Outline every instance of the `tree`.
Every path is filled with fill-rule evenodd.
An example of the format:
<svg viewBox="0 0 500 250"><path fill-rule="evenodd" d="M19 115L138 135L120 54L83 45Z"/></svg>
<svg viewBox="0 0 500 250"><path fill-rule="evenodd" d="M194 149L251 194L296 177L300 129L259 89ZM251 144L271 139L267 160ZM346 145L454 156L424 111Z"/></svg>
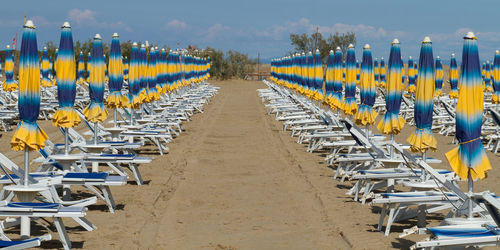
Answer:
<svg viewBox="0 0 500 250"><path fill-rule="evenodd" d="M310 36L304 33L302 34L297 34L291 33L290 35L291 45L294 45L295 52L306 53L310 51L315 51L315 48L319 50L321 55L322 61L326 63L327 58L330 50L334 50L339 46L345 55L345 53L349 44L356 44L356 40L355 33L352 32L342 33L329 34L327 40L324 39L322 34L317 30L312 34Z"/></svg>

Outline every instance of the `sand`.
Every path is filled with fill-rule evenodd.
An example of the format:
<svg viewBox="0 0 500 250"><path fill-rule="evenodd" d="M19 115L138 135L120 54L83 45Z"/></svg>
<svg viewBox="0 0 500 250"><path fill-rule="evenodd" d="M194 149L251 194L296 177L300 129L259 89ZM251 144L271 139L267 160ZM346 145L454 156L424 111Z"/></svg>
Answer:
<svg viewBox="0 0 500 250"><path fill-rule="evenodd" d="M153 152L146 151L155 158L152 163L139 166L147 185L137 186L131 182L125 186L111 188L119 209L111 215L102 201L90 207L86 217L98 227L97 231L87 232L68 219L64 219L74 248L93 249L346 249L350 248L359 249L406 248L424 236L411 236L405 239L396 239L400 231L415 222L396 223L389 238L376 231L380 208L355 202L344 193L353 185L349 182L341 183L331 178L335 172L324 163L324 152L309 154L305 150L306 145L296 144L296 138L290 137L288 132L281 131L282 124L268 115L255 89L266 87L262 82L234 80L222 82L210 81L221 88L219 92L205 108L204 113L194 115L191 122L183 124L185 131L169 145L170 152L163 156ZM476 183L476 191L489 189L500 194L500 189L496 184L500 178L500 172L494 168L487 179ZM10 151L9 143L13 131L2 134L0 150L17 163L22 165L22 153ZM437 135L439 144L438 151L428 155L444 160L444 152L452 148L451 138ZM63 142L61 134L47 122L39 122L54 142ZM404 142L413 128L407 126L401 135L396 137L397 141ZM487 153L493 166L498 166L500 157ZM42 246L49 248L62 246L56 239ZM41 235L46 231L37 226L33 231ZM438 168L449 168L445 160ZM435 218L431 223L437 223L439 218Z"/></svg>

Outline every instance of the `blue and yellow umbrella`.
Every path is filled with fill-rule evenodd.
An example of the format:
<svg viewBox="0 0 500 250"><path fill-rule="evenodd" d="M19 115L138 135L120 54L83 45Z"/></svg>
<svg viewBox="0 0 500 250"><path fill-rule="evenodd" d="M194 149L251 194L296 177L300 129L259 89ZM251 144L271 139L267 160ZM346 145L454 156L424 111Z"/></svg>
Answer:
<svg viewBox="0 0 500 250"><path fill-rule="evenodd" d="M494 91L492 95L492 103L495 104L500 104L500 51L496 50L495 52L493 68L492 74L493 88Z"/></svg>
<svg viewBox="0 0 500 250"><path fill-rule="evenodd" d="M374 75L375 85L378 86L379 84L380 70L379 61L378 63L378 58L375 58L374 63Z"/></svg>
<svg viewBox="0 0 500 250"><path fill-rule="evenodd" d="M91 53L89 52L87 56L87 62L86 75L87 81L88 83L88 79L90 75L90 66L89 66L92 59L91 57Z"/></svg>
<svg viewBox="0 0 500 250"><path fill-rule="evenodd" d="M151 48L150 52L148 68L148 98L148 102L160 100L160 93L158 92L157 83L157 69L156 65L157 59L157 53L155 49Z"/></svg>
<svg viewBox="0 0 500 250"><path fill-rule="evenodd" d="M493 92L493 89L491 83L491 68L489 60L488 62L487 60L485 64L484 75L484 91L487 92Z"/></svg>
<svg viewBox="0 0 500 250"><path fill-rule="evenodd" d="M313 73L313 99L316 100L322 100L324 95L323 92L323 71L321 57L319 50L317 49L314 55L313 68L314 72Z"/></svg>
<svg viewBox="0 0 500 250"><path fill-rule="evenodd" d="M443 67L439 56L437 56L435 64L435 87L434 94L436 97L440 97L442 94L443 76L444 78ZM423 69L423 65L419 64L421 65L421 69Z"/></svg>
<svg viewBox="0 0 500 250"><path fill-rule="evenodd" d="M42 54L41 69L42 80L41 81L41 86L46 87L50 87L52 86L52 82L49 77L50 65L49 59L48 56L48 52L46 47L44 47L43 50Z"/></svg>
<svg viewBox="0 0 500 250"><path fill-rule="evenodd" d="M411 151L424 153L429 149L436 150L437 143L435 138L432 133L433 102L435 87L435 80L434 63L432 47L432 43L429 37L426 37L422 43L419 61L420 68L417 87L416 86L416 91L414 109L414 117L417 127L415 131L408 139Z"/></svg>
<svg viewBox="0 0 500 250"><path fill-rule="evenodd" d="M147 98L147 87L148 83L147 68L147 54L146 49L144 44L141 44L141 47L139 51L139 57L140 61L139 66L139 75L140 79L139 90L139 96L141 100L141 103L145 102Z"/></svg>
<svg viewBox="0 0 500 250"><path fill-rule="evenodd" d="M459 142L459 146L445 154L453 170L460 178L465 179L472 180L477 178L482 179L486 177L486 172L491 169L491 165L484 149L481 139L481 130L483 109L484 101L479 59L477 41L477 39L471 31L464 38L464 43L462 55L462 62L460 74L460 80L459 95L456 110L456 137Z"/></svg>
<svg viewBox="0 0 500 250"><path fill-rule="evenodd" d="M408 84L407 89L406 89L408 93L415 93L416 89L415 82L415 75L414 62L411 56L409 58L407 68L408 66Z"/></svg>
<svg viewBox="0 0 500 250"><path fill-rule="evenodd" d="M162 49L159 58L159 69L160 69L158 78L158 85L160 93L160 94L164 94L168 91L167 76L167 58L166 51L163 47Z"/></svg>
<svg viewBox="0 0 500 250"><path fill-rule="evenodd" d="M346 58L346 71L345 88L343 104L343 110L346 115L354 115L358 108L355 97L356 91L356 63L354 46L351 43L348 47Z"/></svg>
<svg viewBox="0 0 500 250"><path fill-rule="evenodd" d="M128 98L122 95L121 91L123 83L123 67L121 53L120 43L119 38L117 33L114 33L112 39L109 60L109 81L108 86L109 90L109 94L106 100L107 106L114 109L119 108L125 108L128 104Z"/></svg>
<svg viewBox="0 0 500 250"><path fill-rule="evenodd" d="M136 109L140 109L141 100L139 96L140 84L140 58L138 45L134 42L132 46L131 53L130 63L129 80L128 82L129 86L129 107Z"/></svg>
<svg viewBox="0 0 500 250"><path fill-rule="evenodd" d="M373 106L375 102L376 94L376 87L374 79L373 63L371 50L370 46L366 44L363 49L363 53L362 60L360 76L360 94L361 104L358 110L355 115L355 122L360 125L370 125L374 124L377 113L373 110Z"/></svg>
<svg viewBox="0 0 500 250"><path fill-rule="evenodd" d="M331 50L328 57L327 62L327 68L325 74L325 93L326 91L325 103L330 106L331 109L334 109L336 107L333 105L334 85L334 52L335 51Z"/></svg>
<svg viewBox="0 0 500 250"><path fill-rule="evenodd" d="M52 120L54 126L65 128L68 128L76 126L81 122L80 118L74 108L74 105L76 93L76 71L75 58L71 28L68 22L65 22L62 27L61 36L55 67L58 90L59 109L54 114Z"/></svg>
<svg viewBox="0 0 500 250"><path fill-rule="evenodd" d="M449 97L452 98L458 98L458 75L459 77L457 64L454 52L451 56L450 62L449 77L450 88Z"/></svg>
<svg viewBox="0 0 500 250"><path fill-rule="evenodd" d="M126 57L122 57L123 71L123 78L124 80L128 80L129 78L129 65L128 58Z"/></svg>
<svg viewBox="0 0 500 250"><path fill-rule="evenodd" d="M386 78L386 70L384 58L382 57L380 61L379 81L378 87L385 88L387 79Z"/></svg>
<svg viewBox="0 0 500 250"><path fill-rule="evenodd" d="M88 106L82 111L88 121L93 123L102 122L107 118L108 112L105 108L103 103L105 83L104 79L105 63L103 54L102 39L100 35L96 34L93 41L91 54L92 56L92 61L88 65L90 73L88 81L89 81L89 90L90 102Z"/></svg>
<svg viewBox="0 0 500 250"><path fill-rule="evenodd" d="M392 43L388 65L388 81L387 81L385 98L386 102L386 112L382 120L378 124L377 126L381 133L394 135L400 133L403 128L406 120L401 116L399 114L402 97L402 91L404 87L402 83L402 71L403 63L401 57L400 44L397 38Z"/></svg>
<svg viewBox="0 0 500 250"><path fill-rule="evenodd" d="M85 67L84 62L83 53L81 50L79 54L78 67L78 73L77 71L78 76L77 80L77 84L83 84L85 81Z"/></svg>
<svg viewBox="0 0 500 250"><path fill-rule="evenodd" d="M19 61L19 91L18 106L20 117L20 121L11 140L11 149L18 151L27 149L34 150L43 149L48 138L47 134L38 126L37 121L39 115L40 105L40 71L35 27L32 21L28 20L24 26Z"/></svg>
<svg viewBox="0 0 500 250"><path fill-rule="evenodd" d="M5 60L4 64L5 76L6 79L4 83L3 82L3 87L4 91L9 91L9 92L13 91L17 89L17 85L13 78L14 72L14 63L12 51L9 45L8 44L6 49L5 56Z"/></svg>
<svg viewBox="0 0 500 250"><path fill-rule="evenodd" d="M343 54L339 46L338 48L337 46L334 57L333 70L333 86L334 90L333 97L333 103L330 103L330 107L339 109L340 111L343 107L343 92L342 94L343 88Z"/></svg>

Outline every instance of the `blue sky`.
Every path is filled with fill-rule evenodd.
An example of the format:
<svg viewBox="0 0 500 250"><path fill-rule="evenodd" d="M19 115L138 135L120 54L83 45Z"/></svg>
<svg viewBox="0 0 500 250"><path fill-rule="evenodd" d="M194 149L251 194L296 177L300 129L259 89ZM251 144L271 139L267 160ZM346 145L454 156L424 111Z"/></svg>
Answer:
<svg viewBox="0 0 500 250"><path fill-rule="evenodd" d="M289 33L312 33L317 27L325 35L334 32L355 32L357 36L357 56L361 57L361 48L366 43L370 44L375 57L388 57L390 44L395 37L401 41L402 54L405 58L409 56L418 57L420 42L424 36L429 35L433 41L434 55L439 55L447 62L451 53L461 54L462 38L467 31L474 31L478 38L481 60L492 60L495 49L500 49L500 23L496 14L500 8L500 1L488 0L465 1L429 0L408 1L404 0L372 1L367 0L321 1L281 0L259 0L163 1L159 0L125 1L88 0L84 1L58 0L40 1L10 1L2 3L2 15L0 15L1 44L9 44L16 33L21 37L23 16L25 11L29 19L33 19L37 28L39 47L46 41L54 41L58 43L61 23L68 21L72 24L74 40L86 40L99 32L108 43L113 32L118 32L122 40L147 41L176 48L178 42L182 48L190 44L202 47L209 46L226 50L232 49L246 53L255 58L260 51L262 58L280 57L293 49L289 41Z"/></svg>

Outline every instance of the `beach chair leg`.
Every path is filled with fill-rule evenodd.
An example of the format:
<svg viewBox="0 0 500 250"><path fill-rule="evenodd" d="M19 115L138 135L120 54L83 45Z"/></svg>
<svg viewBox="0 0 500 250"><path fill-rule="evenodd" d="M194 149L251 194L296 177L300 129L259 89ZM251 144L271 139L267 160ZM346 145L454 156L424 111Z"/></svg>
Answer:
<svg viewBox="0 0 500 250"><path fill-rule="evenodd" d="M394 216L395 209L393 205L390 205L389 216L388 215L388 220L385 231L385 236L388 236L390 233L390 229L392 225Z"/></svg>
<svg viewBox="0 0 500 250"><path fill-rule="evenodd" d="M377 229L378 231L382 231L382 227L387 211L387 206L389 205L385 204L382 207L381 213L380 216L378 225Z"/></svg>
<svg viewBox="0 0 500 250"><path fill-rule="evenodd" d="M102 186L102 191L106 200L105 200L108 205L109 209L111 213L114 213L115 206L115 202L110 189L109 186Z"/></svg>
<svg viewBox="0 0 500 250"><path fill-rule="evenodd" d="M129 165L133 173L136 180L137 185L143 185L143 181L140 173L136 165L135 164L131 164Z"/></svg>
<svg viewBox="0 0 500 250"><path fill-rule="evenodd" d="M82 217L73 217L71 218L80 225L86 230L88 231L92 231L97 228L89 221L86 218Z"/></svg>
<svg viewBox="0 0 500 250"><path fill-rule="evenodd" d="M67 250L71 249L71 243L70 241L64 225L62 218L54 217L54 223L58 232L60 240L63 245L63 248Z"/></svg>
<svg viewBox="0 0 500 250"><path fill-rule="evenodd" d="M106 201L106 199L98 190L97 191L98 187L95 187L91 185L85 185L85 187L95 194L98 198L104 201Z"/></svg>
<svg viewBox="0 0 500 250"><path fill-rule="evenodd" d="M113 164L108 162L107 165L112 169L118 174L121 176L128 176L128 175Z"/></svg>
<svg viewBox="0 0 500 250"><path fill-rule="evenodd" d="M419 205L418 207L417 224L418 228L424 228L426 225L426 205Z"/></svg>

